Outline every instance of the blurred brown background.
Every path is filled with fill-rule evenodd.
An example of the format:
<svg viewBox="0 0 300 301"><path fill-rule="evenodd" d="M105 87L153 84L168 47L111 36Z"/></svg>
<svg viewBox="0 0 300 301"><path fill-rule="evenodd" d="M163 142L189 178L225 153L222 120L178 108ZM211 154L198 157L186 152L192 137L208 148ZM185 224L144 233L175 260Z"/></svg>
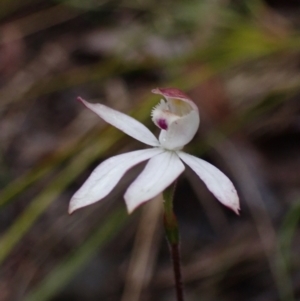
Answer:
<svg viewBox="0 0 300 301"><path fill-rule="evenodd" d="M300 1L266 0L241 1L227 0L144 0L102 0L0 0L0 206L0 301L54 301L101 300L118 301L175 300L171 262L163 232L160 196L127 216L122 194L144 165L132 169L106 199L68 216L67 210L70 197L100 162L113 155L144 147L139 143L107 125L75 100L79 95L91 101L100 102L133 116L158 133L150 119L151 109L160 99L149 92L156 87L177 87L187 92L199 106L201 118L199 132L185 150L214 164L230 177L235 184L241 199L241 213L240 218L218 203L189 168L180 178L175 196L175 208L180 224L183 273L187 301L227 301L231 300L272 301L300 301L300 281L299 262L300 240L299 222L300 214Z"/></svg>

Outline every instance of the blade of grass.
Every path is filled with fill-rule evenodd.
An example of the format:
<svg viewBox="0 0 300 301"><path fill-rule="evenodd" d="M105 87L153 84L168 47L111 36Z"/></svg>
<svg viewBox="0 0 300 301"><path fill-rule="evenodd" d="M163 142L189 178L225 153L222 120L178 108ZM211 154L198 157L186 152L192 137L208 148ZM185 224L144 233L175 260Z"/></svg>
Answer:
<svg viewBox="0 0 300 301"><path fill-rule="evenodd" d="M300 219L300 202L298 201L292 206L286 214L279 232L278 239L278 243L276 253L276 263L275 261L276 266L278 281L278 285L280 288L281 300L290 301L294 301L295 299L293 291L293 287L291 279L290 271L292 266L291 251L293 238L297 229Z"/></svg>
<svg viewBox="0 0 300 301"><path fill-rule="evenodd" d="M53 297L71 281L97 253L104 244L124 226L127 214L124 208L113 212L108 218L75 253L53 269L49 275L44 279L40 285L25 297L24 301L44 301L49 300Z"/></svg>
<svg viewBox="0 0 300 301"><path fill-rule="evenodd" d="M281 227L279 234L279 246L282 253L283 259L288 270L291 266L291 250L293 238L297 229L297 225L299 224L300 220L300 201L298 200L289 210L286 214Z"/></svg>
<svg viewBox="0 0 300 301"><path fill-rule="evenodd" d="M60 172L49 186L36 197L31 202L23 212L1 238L0 243L0 263L2 262L23 236L27 232L37 219L59 195L87 166L101 154L102 154L106 151L120 138L121 134L110 127L101 139L101 144L94 144L84 150L74 157L72 161L64 170Z"/></svg>
<svg viewBox="0 0 300 301"><path fill-rule="evenodd" d="M76 153L80 152L85 147L90 144L93 139L100 135L99 131L93 130L82 139L83 140L77 141L68 147L64 147L56 152L46 161L39 164L24 174L12 181L0 192L0 207L2 207L25 190L27 188L41 179L45 176L52 172L65 160L69 157Z"/></svg>

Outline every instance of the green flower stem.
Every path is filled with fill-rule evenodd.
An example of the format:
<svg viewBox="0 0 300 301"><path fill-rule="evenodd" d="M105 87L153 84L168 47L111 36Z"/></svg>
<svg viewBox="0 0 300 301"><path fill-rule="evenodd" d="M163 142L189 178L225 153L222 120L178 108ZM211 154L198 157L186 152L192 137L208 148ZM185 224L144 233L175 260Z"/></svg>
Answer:
<svg viewBox="0 0 300 301"><path fill-rule="evenodd" d="M170 186L163 192L164 202L164 224L166 236L169 245L173 266L176 293L177 297L177 301L184 301L183 292L181 269L180 255L179 246L179 230L177 220L173 210L173 197L176 185L176 182L175 182Z"/></svg>

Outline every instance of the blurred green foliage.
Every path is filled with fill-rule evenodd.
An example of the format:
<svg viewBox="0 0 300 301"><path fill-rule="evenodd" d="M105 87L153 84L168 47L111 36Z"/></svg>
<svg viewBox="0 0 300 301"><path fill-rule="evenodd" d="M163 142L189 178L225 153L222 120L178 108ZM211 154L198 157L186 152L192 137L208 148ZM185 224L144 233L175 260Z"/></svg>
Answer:
<svg viewBox="0 0 300 301"><path fill-rule="evenodd" d="M93 84L97 83L101 89L106 81L113 78L130 76L136 72L160 74L152 83L162 86L176 86L186 90L193 90L207 80L243 66L248 66L257 61L270 60L275 62L278 58L298 53L300 49L299 31L291 26L286 28L268 21L268 9L262 1L242 1L238 4L233 1L172 1L94 1L67 0L63 1L3 1L0 5L0 16L3 20L3 24L24 24L24 30L19 29L19 37L23 39L29 53L37 43L48 43L56 35L55 30L65 32L65 37L74 35L71 27L78 22L82 25L81 31L100 30L108 24L102 20L100 16L125 18L125 27L121 21L112 18L109 26L130 32L122 51L112 51L109 55L104 54L101 60L88 64L73 64L72 59L67 67L55 72L50 71L46 76L33 78L32 83L19 93L9 93L5 84L0 91L3 103L3 113L8 107L27 106L33 101L51 95L74 93L81 91L95 90ZM60 148L45 160L37 161L34 166L18 176L9 175L11 182L0 191L0 205L3 212L15 205L35 184L40 186L23 209L2 233L0 241L0 262L5 264L16 248L46 212L51 204L70 187L79 176L100 158L109 157L119 145L130 144L121 133L109 127L99 129L94 127L84 136L74 140L69 146ZM34 287L24 300L51 300L109 240L120 231L125 219L123 212L115 211L103 222L99 223L99 228L84 241L78 250L71 252L67 260L60 261L47 276ZM239 131L248 123L269 112L299 92L300 81L293 84L271 89L259 97L257 101L234 113L207 134L203 142L190 146L200 152L209 148L235 131ZM289 282L291 263L290 249L299 221L300 212L297 203L286 215L278 238L280 253L277 263L284 259L278 271L283 280ZM148 37L153 35L169 44L183 39L182 46L185 50L160 56L143 53ZM149 113L157 98L144 94L139 103L133 101L132 115L144 123L149 122ZM47 26L38 17L34 29L29 26L33 19L29 18L34 14L41 14L50 20ZM31 70L30 58L20 65L20 72ZM293 300L291 289L287 294L281 294L281 300ZM55 17L62 11L61 23L55 23ZM7 169L1 159L2 170ZM46 35L42 40L38 35ZM5 79L9 85L11 78ZM135 94L134 88L129 93ZM97 23L93 21L96 15ZM32 54L26 55L32 59ZM9 182L7 178L2 182ZM137 24L139 29L135 31Z"/></svg>

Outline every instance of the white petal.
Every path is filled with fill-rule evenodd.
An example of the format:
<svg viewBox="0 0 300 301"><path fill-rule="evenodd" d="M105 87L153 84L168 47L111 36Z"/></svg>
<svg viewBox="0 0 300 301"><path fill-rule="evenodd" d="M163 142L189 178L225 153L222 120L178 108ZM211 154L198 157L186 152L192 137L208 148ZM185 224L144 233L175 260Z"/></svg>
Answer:
<svg viewBox="0 0 300 301"><path fill-rule="evenodd" d="M127 205L128 212L130 213L138 206L156 196L166 188L186 169L175 152L166 151L150 159L142 173L138 177L131 185L127 190L124 197Z"/></svg>
<svg viewBox="0 0 300 301"><path fill-rule="evenodd" d="M181 149L185 145L190 142L196 133L199 127L200 119L198 110L196 111L192 111L188 114L184 116L173 122L171 122L167 130L161 130L159 140L161 144L164 148L172 150Z"/></svg>
<svg viewBox="0 0 300 301"><path fill-rule="evenodd" d="M233 185L229 178L218 169L214 166L207 162L203 160L183 152L177 152L179 156L200 178L206 185L207 187L221 203L233 210L237 214L239 214L240 207L239 204L239 199L236 190Z"/></svg>
<svg viewBox="0 0 300 301"><path fill-rule="evenodd" d="M70 202L69 209L69 213L71 213L75 210L82 207L92 204L102 199L112 191L126 171L135 165L150 158L163 152L163 150L158 148L152 148L150 149L140 150L127 153L115 156L110 158L103 162L94 170L90 176L77 192L75 193Z"/></svg>
<svg viewBox="0 0 300 301"><path fill-rule="evenodd" d="M155 146L159 146L159 143L157 139L151 131L141 123L135 119L125 114L98 103L96 104L90 103L79 97L78 100L82 102L85 106L91 110L99 116L105 121L110 124L122 131L128 135L148 145Z"/></svg>

